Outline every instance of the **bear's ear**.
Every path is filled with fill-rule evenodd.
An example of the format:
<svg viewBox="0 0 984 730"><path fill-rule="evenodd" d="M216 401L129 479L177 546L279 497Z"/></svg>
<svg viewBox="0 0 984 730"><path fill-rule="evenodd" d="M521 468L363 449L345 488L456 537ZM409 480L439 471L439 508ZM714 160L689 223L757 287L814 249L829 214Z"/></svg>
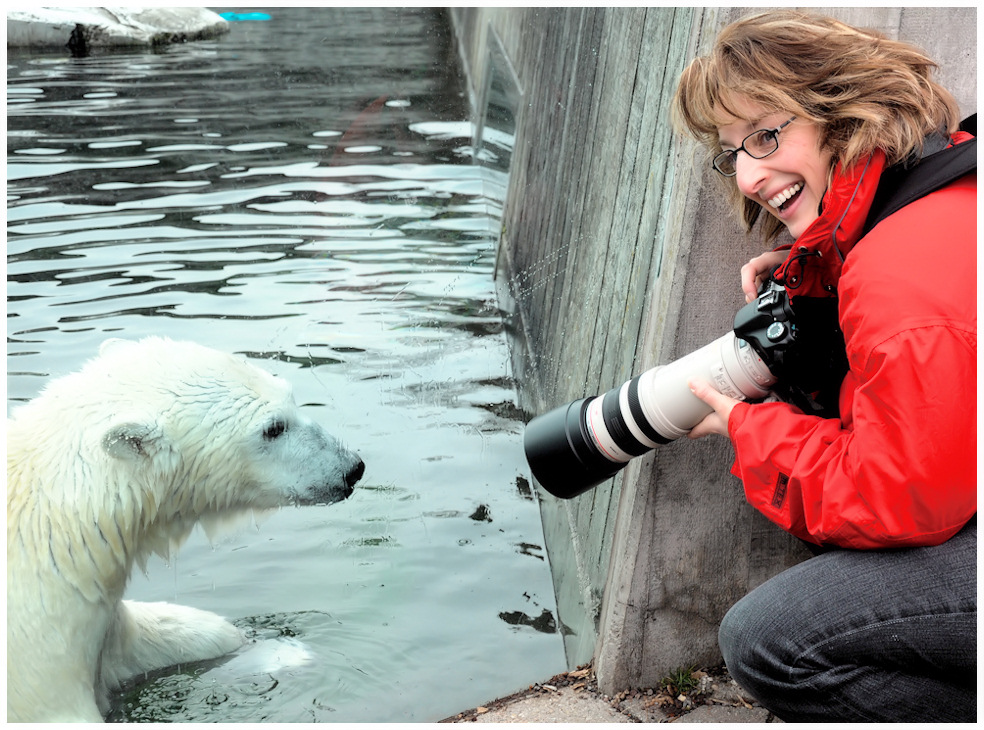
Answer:
<svg viewBox="0 0 984 730"><path fill-rule="evenodd" d="M133 460L150 457L157 451L159 446L158 442L161 436L156 430L153 424L134 422L127 422L112 426L104 435L102 441L102 447L111 457L122 460Z"/></svg>

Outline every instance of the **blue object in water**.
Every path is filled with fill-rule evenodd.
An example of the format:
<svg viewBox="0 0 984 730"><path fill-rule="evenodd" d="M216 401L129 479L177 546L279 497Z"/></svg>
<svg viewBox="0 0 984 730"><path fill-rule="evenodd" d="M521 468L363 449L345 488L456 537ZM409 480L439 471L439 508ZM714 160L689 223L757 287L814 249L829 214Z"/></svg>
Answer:
<svg viewBox="0 0 984 730"><path fill-rule="evenodd" d="M224 12L219 14L223 19L231 22L238 21L266 21L271 19L271 16L265 13L257 12L242 13L230 12Z"/></svg>

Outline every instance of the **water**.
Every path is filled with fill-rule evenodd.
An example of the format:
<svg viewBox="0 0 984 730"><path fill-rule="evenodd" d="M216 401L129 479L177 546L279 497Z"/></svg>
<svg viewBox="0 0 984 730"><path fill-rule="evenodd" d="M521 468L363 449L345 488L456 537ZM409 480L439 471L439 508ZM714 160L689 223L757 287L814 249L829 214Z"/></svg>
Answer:
<svg viewBox="0 0 984 730"><path fill-rule="evenodd" d="M8 55L8 404L35 396L49 378L74 370L108 337L170 336L244 354L291 381L304 410L360 453L368 468L352 499L329 507L287 508L212 540L198 530L171 560L155 559L131 580L127 597L195 605L230 617L256 641L230 659L171 669L138 681L116 700L113 719L212 721L433 721L522 688L566 668L537 506L529 487L506 341L493 283L498 201L505 182L496 165L474 166L467 107L448 30L441 15L428 9L274 8L269 22L234 23L227 37L150 52L110 53L72 60L59 53Z"/></svg>

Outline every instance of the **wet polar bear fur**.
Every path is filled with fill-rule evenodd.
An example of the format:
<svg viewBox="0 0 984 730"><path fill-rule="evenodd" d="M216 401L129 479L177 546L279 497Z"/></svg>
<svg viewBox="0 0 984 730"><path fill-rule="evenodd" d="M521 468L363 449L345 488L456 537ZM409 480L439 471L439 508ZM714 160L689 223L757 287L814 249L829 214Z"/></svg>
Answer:
<svg viewBox="0 0 984 730"><path fill-rule="evenodd" d="M109 692L130 676L173 665L221 656L243 645L243 636L230 622L206 611L164 603L121 601L134 562L143 567L151 552L166 555L188 535L197 522L215 523L234 513L291 504L327 504L347 498L364 470L361 460L298 411L287 383L239 358L191 343L151 337L137 342L109 340L81 371L51 382L37 398L17 409L7 423L7 721L103 721Z"/></svg>

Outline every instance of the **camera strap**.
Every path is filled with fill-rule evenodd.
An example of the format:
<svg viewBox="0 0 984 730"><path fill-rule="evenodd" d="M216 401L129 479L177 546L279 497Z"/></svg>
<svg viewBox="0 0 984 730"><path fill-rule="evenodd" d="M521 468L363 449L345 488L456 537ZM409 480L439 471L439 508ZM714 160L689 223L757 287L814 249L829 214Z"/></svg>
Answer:
<svg viewBox="0 0 984 730"><path fill-rule="evenodd" d="M901 163L884 171L861 235L867 234L875 225L905 206L976 170L977 164L976 137L962 143L949 146L949 138L944 135L934 135L926 139L922 158L914 163ZM976 113L961 121L960 130L976 136Z"/></svg>
<svg viewBox="0 0 984 730"><path fill-rule="evenodd" d="M796 345L780 357L778 363L784 371L774 389L781 399L796 405L806 412L823 417L837 417L840 385L849 368L846 356L844 338L839 326L836 298L794 296L790 301L798 334ZM976 138L952 145L948 136L940 134L926 139L921 159L914 163L896 165L883 172L861 235L865 235L878 223L907 205L976 170L977 164ZM976 135L976 113L961 123L961 130Z"/></svg>

